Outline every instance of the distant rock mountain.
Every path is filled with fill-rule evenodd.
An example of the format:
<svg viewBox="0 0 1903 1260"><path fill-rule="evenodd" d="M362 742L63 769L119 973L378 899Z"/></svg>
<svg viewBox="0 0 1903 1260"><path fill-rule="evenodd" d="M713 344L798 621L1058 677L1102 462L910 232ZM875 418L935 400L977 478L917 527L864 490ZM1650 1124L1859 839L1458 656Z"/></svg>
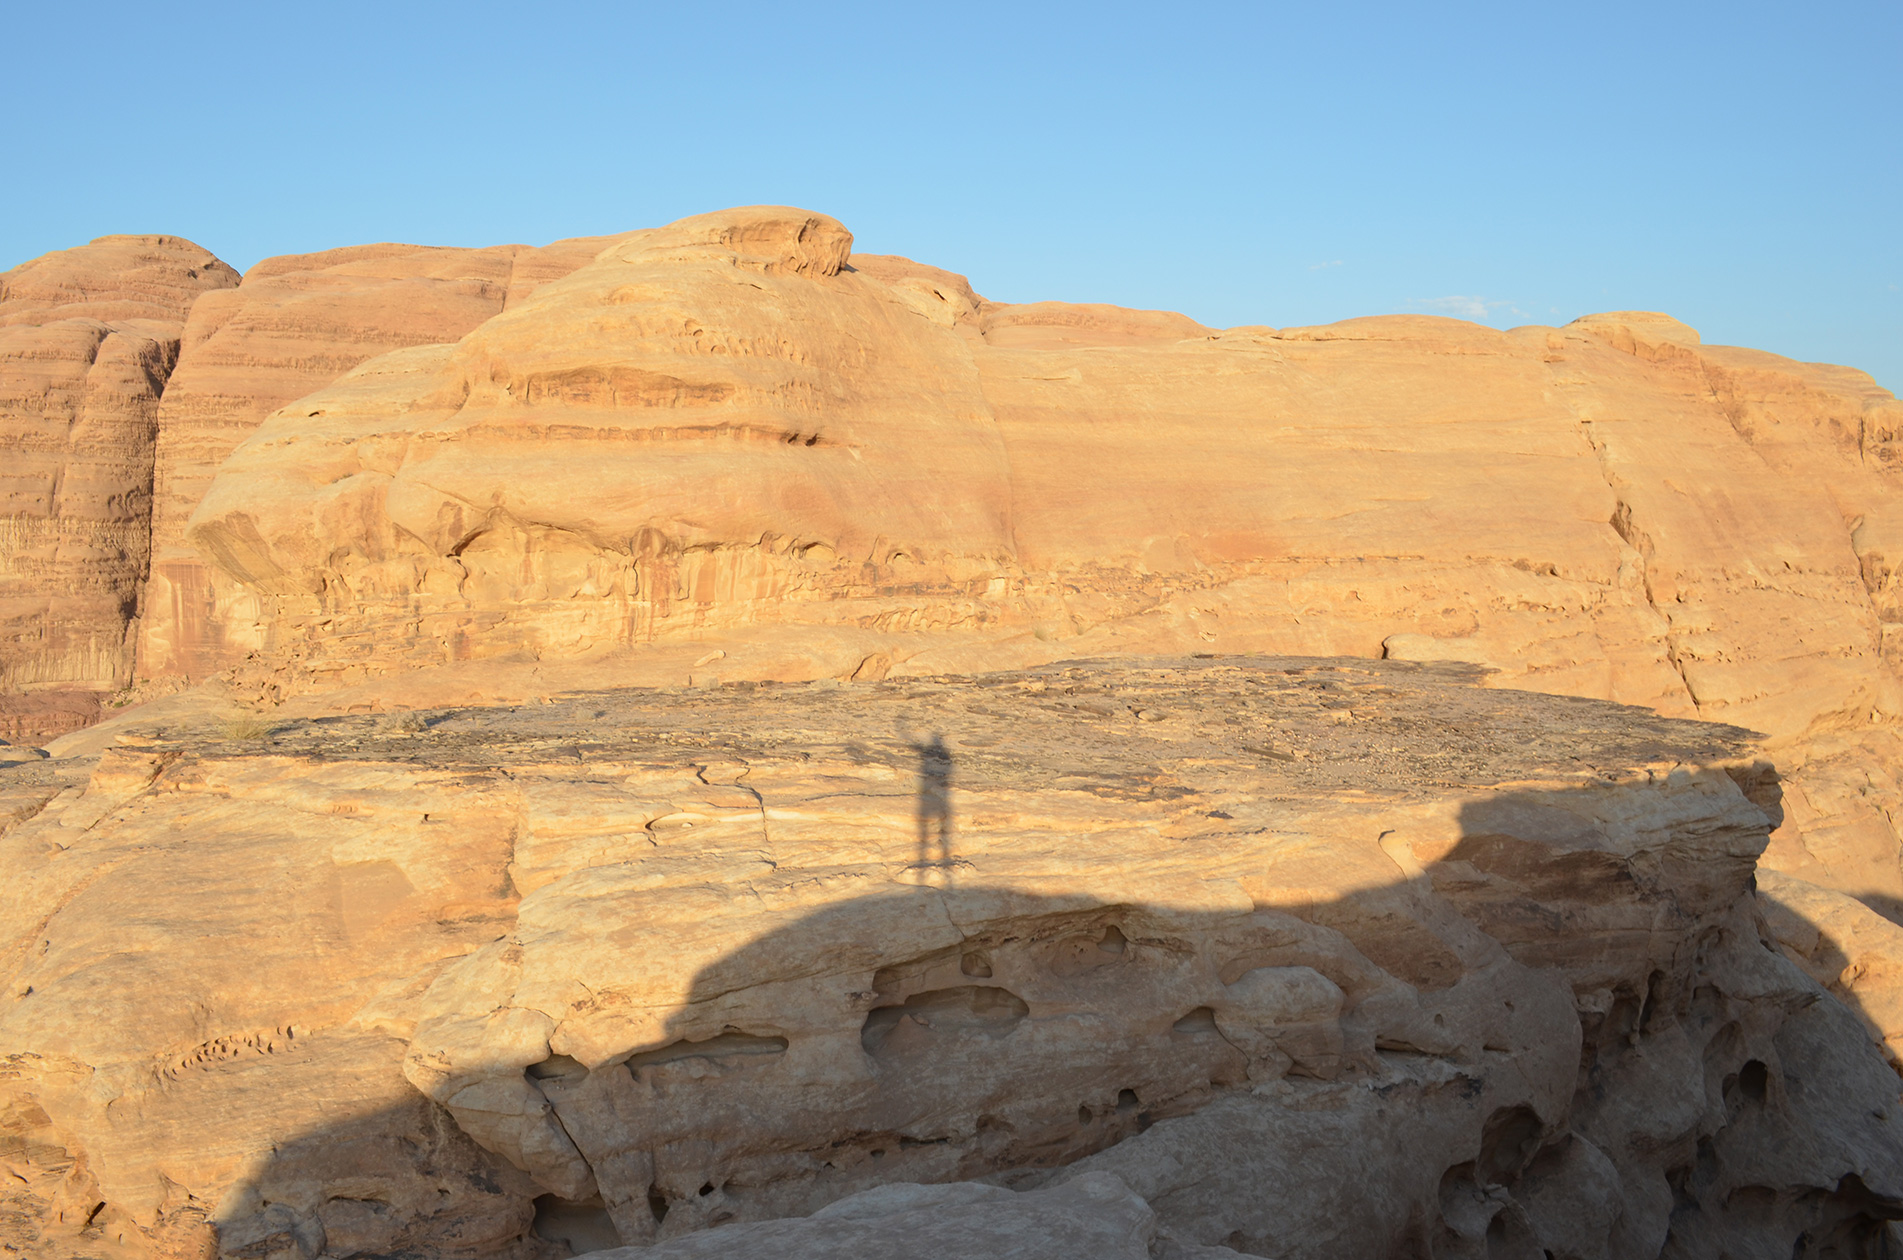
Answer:
<svg viewBox="0 0 1903 1260"><path fill-rule="evenodd" d="M198 296L238 285L237 273L188 240L165 236L107 236L79 248L49 254L0 275L0 738L44 737L94 720L100 694L131 683L133 654L127 631L148 568L153 462L160 399L178 362L182 327Z"/></svg>

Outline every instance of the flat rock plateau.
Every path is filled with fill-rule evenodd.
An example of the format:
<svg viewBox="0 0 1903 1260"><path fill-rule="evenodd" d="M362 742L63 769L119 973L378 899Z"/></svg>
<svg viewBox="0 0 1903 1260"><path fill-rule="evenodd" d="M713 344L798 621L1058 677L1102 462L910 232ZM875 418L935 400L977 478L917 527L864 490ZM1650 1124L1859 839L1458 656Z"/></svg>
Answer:
<svg viewBox="0 0 1903 1260"><path fill-rule="evenodd" d="M0 274L0 972L0 1249L33 1258L550 1260L621 1247L626 1257L1435 1257L1878 1257L1903 1253L1903 758L1898 733L1903 406L1860 372L1712 345L1667 315L1624 311L1512 331L1414 315L1217 331L1166 311L986 301L955 273L853 250L843 225L805 210L753 206L616 236L478 250L376 244L231 268L176 236L111 236Z"/></svg>

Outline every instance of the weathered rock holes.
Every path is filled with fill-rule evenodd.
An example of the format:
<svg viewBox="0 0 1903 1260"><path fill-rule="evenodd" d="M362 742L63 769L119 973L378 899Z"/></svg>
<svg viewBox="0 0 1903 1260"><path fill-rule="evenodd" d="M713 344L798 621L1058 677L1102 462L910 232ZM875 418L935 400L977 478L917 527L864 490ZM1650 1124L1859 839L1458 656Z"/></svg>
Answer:
<svg viewBox="0 0 1903 1260"><path fill-rule="evenodd" d="M623 1242L602 1199L598 1196L578 1201L564 1199L554 1194L545 1194L534 1199L533 1233L544 1241L566 1244L574 1255L623 1246Z"/></svg>
<svg viewBox="0 0 1903 1260"><path fill-rule="evenodd" d="M971 985L930 991L914 995L897 1004L878 1007L868 1013L861 1034L862 1049L876 1059L902 1056L942 1046L946 1039L982 1038L999 1039L1009 1035L1029 1014L1028 1005L1014 993L1000 987Z"/></svg>
<svg viewBox="0 0 1903 1260"><path fill-rule="evenodd" d="M1753 1059L1744 1063L1737 1073L1726 1077L1722 1086L1722 1094L1727 1115L1734 1119L1746 1109L1763 1107L1769 1094L1769 1069L1761 1060Z"/></svg>
<svg viewBox="0 0 1903 1260"><path fill-rule="evenodd" d="M1654 970L1648 979L1647 990L1637 1021L1637 1032L1642 1034L1655 1031L1669 1015L1668 994L1668 982L1665 972Z"/></svg>
<svg viewBox="0 0 1903 1260"><path fill-rule="evenodd" d="M564 1083L576 1083L587 1076L589 1070L575 1058L561 1054L551 1054L546 1060L527 1066L527 1076L536 1080L554 1080Z"/></svg>
<svg viewBox="0 0 1903 1260"><path fill-rule="evenodd" d="M642 1068L695 1060L704 1060L718 1067L734 1067L767 1060L784 1053L788 1045L787 1039L779 1036L760 1036L729 1029L714 1037L697 1041L684 1039L660 1048L635 1055L626 1060L627 1071L638 1076Z"/></svg>
<svg viewBox="0 0 1903 1260"><path fill-rule="evenodd" d="M1495 1111L1483 1128L1481 1152L1475 1168L1480 1180L1488 1184L1508 1181L1519 1174L1537 1151L1544 1132L1544 1126L1537 1114L1528 1106L1519 1105Z"/></svg>
<svg viewBox="0 0 1903 1260"><path fill-rule="evenodd" d="M1102 968L1124 964L1136 957L1132 944L1116 924L1109 924L1100 931L1087 930L1045 942L1033 951L1042 966L1058 977L1071 978Z"/></svg>
<svg viewBox="0 0 1903 1260"><path fill-rule="evenodd" d="M1219 1031L1213 1009L1207 1006L1202 1006L1194 1009L1176 1021L1172 1026L1172 1031L1179 1034L1195 1036L1206 1035L1217 1035Z"/></svg>

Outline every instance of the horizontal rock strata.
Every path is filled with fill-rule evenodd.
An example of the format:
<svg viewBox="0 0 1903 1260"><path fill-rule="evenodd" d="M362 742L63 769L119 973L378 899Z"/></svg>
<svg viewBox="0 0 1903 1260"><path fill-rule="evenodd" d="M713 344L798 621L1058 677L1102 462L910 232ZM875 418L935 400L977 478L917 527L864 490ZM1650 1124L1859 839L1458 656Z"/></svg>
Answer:
<svg viewBox="0 0 1903 1260"><path fill-rule="evenodd" d="M245 638L228 645L213 627L252 608L243 591L221 583L184 539L184 526L220 463L269 413L378 355L414 345L455 340L535 290L589 261L611 238L566 240L541 248L514 246L468 249L381 244L265 259L250 270L236 290L195 306L185 331L177 381L159 411L151 579L140 627L140 667L145 676L205 677L256 645Z"/></svg>
<svg viewBox="0 0 1903 1260"><path fill-rule="evenodd" d="M1180 315L1061 303L994 304L955 274L902 258L852 254L844 227L807 210L754 206L615 237L479 250L377 244L265 261L235 290L162 283L135 247L95 245L25 265L6 282L15 314L85 301L112 318L187 321L151 438L131 430L108 441L107 508L12 512L11 657L0 680L0 738L40 740L85 720L126 673L125 610L136 600L139 694L224 672L261 700L415 676L420 667L470 676L458 696L494 686L470 662L588 660L618 683L897 675L1022 666L1078 654L1256 650L1472 661L1498 670L1495 683L1605 698L1745 725L1774 737L1789 809L1766 863L1885 907L1903 904L1895 655L1898 402L1859 372L1715 345L1666 315L1622 311L1504 333L1444 318L1378 317L1323 327L1207 329ZM156 460L152 560L141 560L140 498L111 488ZM25 690L71 686L58 699L22 700Z"/></svg>
<svg viewBox="0 0 1903 1260"><path fill-rule="evenodd" d="M786 1249L860 1246L882 1215L919 1212L966 1238L953 1205L1053 1230L1095 1195L1105 1255L1221 1247L1257 1256L1742 1254L1807 1238L1868 1247L1903 1206L1896 1079L1855 990L1828 973L1829 926L1805 944L1798 898L1765 919L1751 877L1777 809L1777 783L1740 732L1597 702L1481 688L1470 671L1392 662L1219 658L1080 663L978 677L577 694L530 706L126 730L91 766L74 757L0 767L10 1005L0 1017L8 1115L25 1151L7 1215L22 1251L222 1249L223 1254L543 1256L625 1242L685 1256L734 1227L733 1255L764 1254L765 1221L858 1202L785 1229ZM992 1186L928 1193L884 1187L981 1179Z"/></svg>
<svg viewBox="0 0 1903 1260"><path fill-rule="evenodd" d="M179 356L181 326L198 296L237 284L235 272L191 242L168 236L108 236L82 247L47 255L0 275L0 740L45 739L90 722L98 713L97 693L123 687L133 679L128 627L146 571L156 410Z"/></svg>
<svg viewBox="0 0 1903 1260"><path fill-rule="evenodd" d="M849 254L850 234L826 216L771 206L712 214L629 236L461 337L380 357L270 417L211 477L212 450L197 461L209 488L171 496L163 538L197 548L223 594L155 597L210 666L256 654L240 676L263 699L481 660L598 658L623 681L876 676L1021 666L1072 655L1197 650L1339 653L1488 664L1501 684L1603 698L1739 724L1773 735L1795 786L1775 866L1864 895L1903 901L1903 850L1888 819L1903 792L1896 770L1893 535L1903 528L1895 446L1903 407L1861 373L1714 345L1667 317L1628 311L1503 332L1443 318L1382 316L1318 328L1208 330L1178 315L1056 303L991 304L958 276L900 258Z"/></svg>

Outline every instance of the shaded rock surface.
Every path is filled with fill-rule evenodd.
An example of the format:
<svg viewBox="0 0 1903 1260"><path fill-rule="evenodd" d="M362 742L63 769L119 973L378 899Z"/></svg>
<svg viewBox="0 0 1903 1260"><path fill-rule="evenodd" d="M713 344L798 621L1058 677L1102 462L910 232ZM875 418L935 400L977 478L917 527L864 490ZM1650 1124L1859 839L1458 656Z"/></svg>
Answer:
<svg viewBox="0 0 1903 1260"><path fill-rule="evenodd" d="M1095 1173L1056 1189L1017 1194L991 1186L964 1184L933 1186L899 1183L851 1196L799 1221L721 1227L654 1248L623 1251L618 1255L658 1260L761 1257L870 1259L929 1248L932 1254L964 1260L989 1260L993 1257L1050 1260L1150 1260L1156 1236L1154 1212L1116 1177ZM1211 1260L1236 1254L1228 1249L1194 1249L1191 1253Z"/></svg>
<svg viewBox="0 0 1903 1260"><path fill-rule="evenodd" d="M0 274L0 739L44 739L90 723L99 713L97 694L129 684L133 665L128 629L146 571L154 438L159 403L179 356L181 326L198 296L237 284L237 275L199 246L172 236L108 236L82 247L50 254Z"/></svg>
<svg viewBox="0 0 1903 1260"><path fill-rule="evenodd" d="M1598 702L1478 687L1472 670L1394 662L1251 658L1081 662L978 677L591 692L531 705L231 724L124 725L105 751L0 767L8 1008L0 1016L14 1165L7 1243L27 1253L542 1256L620 1242L698 1253L728 1225L733 1248L862 1247L892 1227L841 1202L932 1221L950 1249L1010 1217L1062 1234L1080 1196L1104 1195L1102 1254L1194 1255L1211 1246L1259 1256L1739 1254L1830 1239L1865 1255L1903 1205L1896 1079L1867 1020L1801 967L1764 917L1751 875L1777 807L1777 782L1741 732Z"/></svg>

